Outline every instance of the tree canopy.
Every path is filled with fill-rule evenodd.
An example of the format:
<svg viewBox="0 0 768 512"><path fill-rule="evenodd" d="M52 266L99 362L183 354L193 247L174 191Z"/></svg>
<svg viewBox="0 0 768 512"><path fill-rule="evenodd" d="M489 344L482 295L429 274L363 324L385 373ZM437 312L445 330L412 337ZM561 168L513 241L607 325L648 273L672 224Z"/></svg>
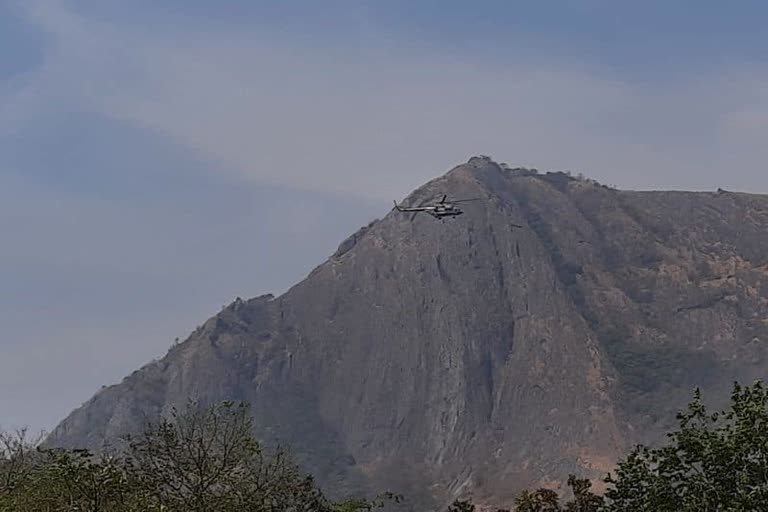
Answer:
<svg viewBox="0 0 768 512"><path fill-rule="evenodd" d="M125 438L125 448L115 454L94 454L86 450L43 449L24 430L0 434L0 512L65 512L226 512L231 511L280 512L361 512L399 502L401 497L387 493L376 499L355 499L335 504L326 498L310 475L304 475L284 449L266 450L253 436L253 424L247 405L225 402L204 409L191 401L184 410L173 410L170 416L148 425L140 434ZM567 483L573 497L562 505L557 492L544 488L520 493L514 503L517 512L685 512L718 511L740 512L768 510L768 389L759 381L749 386L734 385L728 409L710 413L697 389L686 409L678 414L679 428L668 434L667 442L657 447L638 446L617 464L616 470L605 478L607 489L603 497L592 492L590 480L571 475ZM447 512L475 512L475 505L467 499L454 501Z"/></svg>
<svg viewBox="0 0 768 512"><path fill-rule="evenodd" d="M768 391L761 381L749 386L734 385L729 409L711 414L703 403L700 391L696 390L693 400L685 411L678 415L679 429L669 434L667 445L654 449L638 446L619 465L615 474L605 479L609 486L605 496L609 504L604 509L611 512L626 511L689 512L706 510L751 511L768 509Z"/></svg>
<svg viewBox="0 0 768 512"><path fill-rule="evenodd" d="M226 402L205 409L190 401L184 410L173 410L170 416L146 427L139 435L125 438L127 448L116 455L94 454L86 450L35 449L35 443L27 440L24 433L0 437L0 512L60 511L103 512L222 512L234 511L275 512L301 511L324 512L359 512L383 505L388 500L397 501L398 497L386 495L376 500L359 499L333 504L322 493L311 476L303 474L285 450L279 448L268 453L253 436L252 420L245 405Z"/></svg>
<svg viewBox="0 0 768 512"><path fill-rule="evenodd" d="M740 512L768 510L768 389L759 381L750 386L734 384L729 409L710 413L703 402L700 390L695 390L693 398L685 410L677 414L679 428L667 435L667 442L659 447L638 446L619 462L614 473L606 477L607 490L603 497L591 493L589 481L570 476L568 483L574 494L574 499L561 508L557 494L549 490L525 491L516 499L517 510L523 512L586 511L603 512L686 512L719 511Z"/></svg>

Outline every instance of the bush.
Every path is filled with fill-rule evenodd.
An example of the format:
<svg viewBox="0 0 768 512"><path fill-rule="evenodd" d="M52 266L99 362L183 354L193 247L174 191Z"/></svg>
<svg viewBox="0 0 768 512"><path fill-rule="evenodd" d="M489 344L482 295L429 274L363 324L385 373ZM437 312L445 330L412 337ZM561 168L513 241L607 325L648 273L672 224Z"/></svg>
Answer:
<svg viewBox="0 0 768 512"><path fill-rule="evenodd" d="M86 450L36 449L21 436L0 436L0 512L51 511L114 512L216 512L243 511L274 512L295 511L330 512L357 512L383 506L387 501L400 501L397 497L387 495L376 501L356 500L337 504L328 501L309 475L304 475L283 449L267 454L252 435L253 427L247 405L227 402L204 409L191 401L183 411L174 410L169 417L149 425L137 436L126 438L127 447L119 456L95 455Z"/></svg>

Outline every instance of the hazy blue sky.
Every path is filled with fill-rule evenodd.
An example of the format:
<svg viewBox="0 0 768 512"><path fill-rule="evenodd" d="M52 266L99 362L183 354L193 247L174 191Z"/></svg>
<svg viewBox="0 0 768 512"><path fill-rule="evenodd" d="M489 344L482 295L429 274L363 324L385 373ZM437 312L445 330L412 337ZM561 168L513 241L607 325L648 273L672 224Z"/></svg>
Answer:
<svg viewBox="0 0 768 512"><path fill-rule="evenodd" d="M477 153L514 165L581 172L607 183L628 188L736 189L768 193L768 143L768 39L764 29L768 4L757 1L449 1L228 1L92 0L74 1L0 0L0 425L48 428L105 384L114 383L188 333L231 299L283 291L328 256L349 232L388 211L388 202Z"/></svg>

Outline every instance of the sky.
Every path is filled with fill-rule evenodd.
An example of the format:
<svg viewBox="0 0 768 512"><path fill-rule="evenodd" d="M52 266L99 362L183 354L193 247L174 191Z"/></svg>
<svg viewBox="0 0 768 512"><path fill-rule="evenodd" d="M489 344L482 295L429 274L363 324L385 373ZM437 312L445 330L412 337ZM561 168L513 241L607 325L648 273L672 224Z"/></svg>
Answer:
<svg viewBox="0 0 768 512"><path fill-rule="evenodd" d="M0 426L48 430L93 394L158 356L234 298L284 292L330 255L347 235L388 211L391 202L478 153L510 165L580 172L605 184L634 189L737 190L768 193L768 143L768 37L763 26L768 9L766 2L581 0L481 1L427 0L351 1L71 0L0 0L0 407Z"/></svg>

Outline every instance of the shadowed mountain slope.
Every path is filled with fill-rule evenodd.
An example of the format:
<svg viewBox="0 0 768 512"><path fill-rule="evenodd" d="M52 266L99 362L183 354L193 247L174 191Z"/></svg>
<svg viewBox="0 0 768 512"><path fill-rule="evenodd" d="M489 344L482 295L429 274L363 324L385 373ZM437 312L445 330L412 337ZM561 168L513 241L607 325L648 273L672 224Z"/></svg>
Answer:
<svg viewBox="0 0 768 512"><path fill-rule="evenodd" d="M335 491L388 489L440 504L471 491L478 503L510 504L516 491L531 485L559 485L569 473L601 477L633 442L653 442L698 385L715 397L729 391L732 379L745 381L764 376L768 367L768 197L735 193L623 192L561 174L509 169L477 156L412 193L406 205L441 196L483 198L463 205L465 216L441 221L428 216L392 213L366 227L341 244L336 253L281 297L266 296L231 304L164 357L102 391L64 420L48 438L49 445L98 447L193 396L206 402L240 398L252 403L263 439L287 441L324 486Z"/></svg>

